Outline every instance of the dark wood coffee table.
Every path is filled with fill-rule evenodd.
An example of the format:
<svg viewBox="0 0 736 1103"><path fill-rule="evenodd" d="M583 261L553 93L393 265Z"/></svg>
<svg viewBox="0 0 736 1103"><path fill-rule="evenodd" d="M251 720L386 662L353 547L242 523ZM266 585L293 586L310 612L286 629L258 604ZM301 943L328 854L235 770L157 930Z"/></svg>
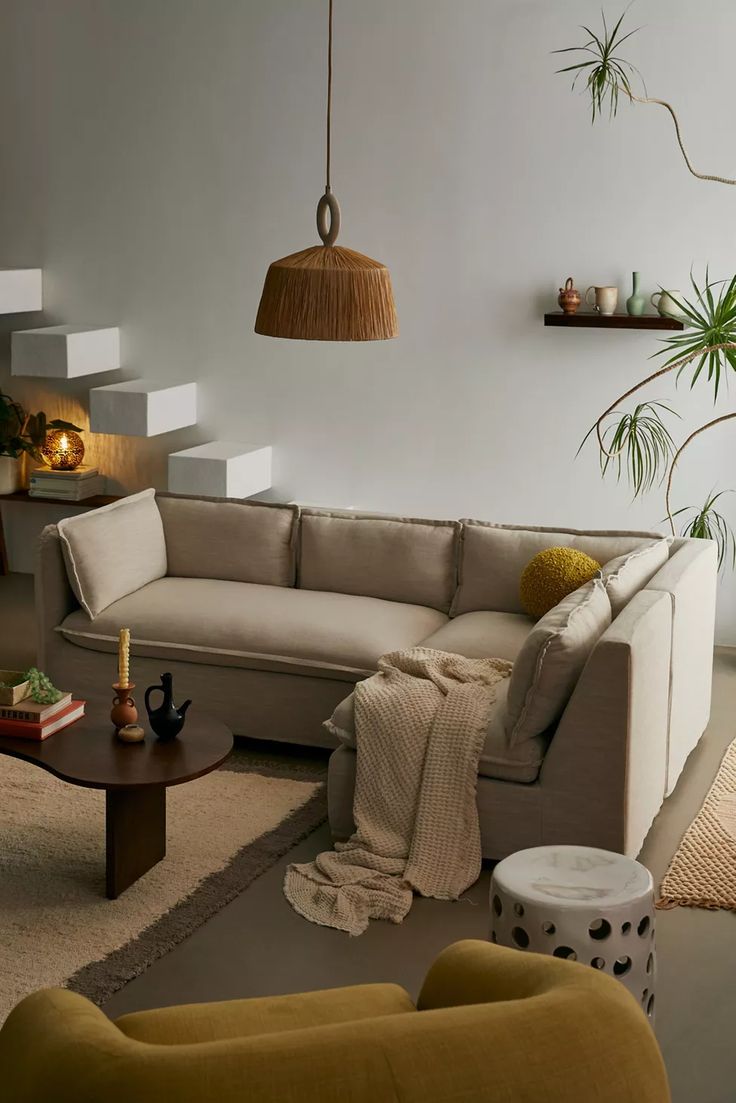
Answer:
<svg viewBox="0 0 736 1103"><path fill-rule="evenodd" d="M116 739L107 714L100 708L40 743L0 736L0 753L29 762L74 785L106 791L106 890L108 898L116 898L164 857L166 852L166 788L198 778L214 770L228 758L233 748L233 735L222 722L194 712L189 718L179 738L163 744L148 732L144 743L126 744Z"/></svg>

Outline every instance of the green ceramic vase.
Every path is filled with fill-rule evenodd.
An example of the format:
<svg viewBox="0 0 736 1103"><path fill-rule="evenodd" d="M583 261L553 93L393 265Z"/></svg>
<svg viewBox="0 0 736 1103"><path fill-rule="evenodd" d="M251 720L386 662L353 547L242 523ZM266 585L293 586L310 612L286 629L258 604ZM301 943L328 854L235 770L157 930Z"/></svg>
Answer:
<svg viewBox="0 0 736 1103"><path fill-rule="evenodd" d="M628 315L638 317L643 315L646 308L647 302L646 298L640 291L640 272L633 272L633 291L631 296L627 299L626 306Z"/></svg>

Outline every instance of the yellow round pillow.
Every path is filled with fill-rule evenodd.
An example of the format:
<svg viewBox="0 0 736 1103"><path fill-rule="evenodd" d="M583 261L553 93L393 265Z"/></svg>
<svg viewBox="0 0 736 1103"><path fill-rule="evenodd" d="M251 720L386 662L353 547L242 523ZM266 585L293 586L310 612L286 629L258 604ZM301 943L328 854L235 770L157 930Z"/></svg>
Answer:
<svg viewBox="0 0 736 1103"><path fill-rule="evenodd" d="M549 547L534 556L523 571L520 582L520 597L523 607L530 616L539 619L565 597L593 578L600 569L600 564L583 552L569 547Z"/></svg>

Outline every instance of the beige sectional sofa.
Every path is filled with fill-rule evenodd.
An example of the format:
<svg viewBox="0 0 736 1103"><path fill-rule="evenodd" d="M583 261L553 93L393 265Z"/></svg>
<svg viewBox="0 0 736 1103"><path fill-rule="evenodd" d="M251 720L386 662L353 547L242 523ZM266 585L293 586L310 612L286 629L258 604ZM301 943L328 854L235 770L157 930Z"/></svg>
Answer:
<svg viewBox="0 0 736 1103"><path fill-rule="evenodd" d="M381 654L417 644L472 656L495 656L515 660L535 624L521 609L517 590L521 571L537 550L554 545L576 546L604 563L651 545L657 534L592 532L502 526L478 521L438 521L158 494L151 491L47 528L42 535L37 574L40 662L57 683L93 699L114 681L118 628L131 627L134 677L140 687L156 680L163 669L172 671L181 696L224 720L237 735L335 747L334 731L344 737L330 759L330 821L337 838L351 833L356 756L349 739L352 685L373 673ZM481 759L478 794L484 854L491 859L539 843L577 842L635 854L709 716L716 572L715 547L708 541L674 540L636 586L610 591L613 609L555 723L522 755L495 739ZM322 725L335 711L330 732Z"/></svg>

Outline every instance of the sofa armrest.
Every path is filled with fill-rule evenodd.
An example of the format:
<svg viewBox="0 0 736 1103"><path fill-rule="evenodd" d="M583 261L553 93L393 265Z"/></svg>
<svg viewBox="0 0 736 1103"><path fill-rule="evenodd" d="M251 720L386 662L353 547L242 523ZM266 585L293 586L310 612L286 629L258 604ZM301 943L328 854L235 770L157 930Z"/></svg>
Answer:
<svg viewBox="0 0 736 1103"><path fill-rule="evenodd" d="M641 590L633 598L600 639L586 665L551 742L540 773L544 836L554 840L603 847L635 857L665 796L668 729L672 610L669 594Z"/></svg>
<svg viewBox="0 0 736 1103"><path fill-rule="evenodd" d="M668 767L666 793L672 792L688 756L705 730L710 716L712 681L717 572L717 545L711 540L689 539L683 541L668 561L647 584L647 590L667 593L672 601L673 614L671 675L672 679L669 724Z"/></svg>
<svg viewBox="0 0 736 1103"><path fill-rule="evenodd" d="M73 611L80 607L69 583L62 551L61 542L56 525L48 525L42 532L37 551L34 583L38 645L38 666L53 678L53 666L54 652L62 645L54 630Z"/></svg>

